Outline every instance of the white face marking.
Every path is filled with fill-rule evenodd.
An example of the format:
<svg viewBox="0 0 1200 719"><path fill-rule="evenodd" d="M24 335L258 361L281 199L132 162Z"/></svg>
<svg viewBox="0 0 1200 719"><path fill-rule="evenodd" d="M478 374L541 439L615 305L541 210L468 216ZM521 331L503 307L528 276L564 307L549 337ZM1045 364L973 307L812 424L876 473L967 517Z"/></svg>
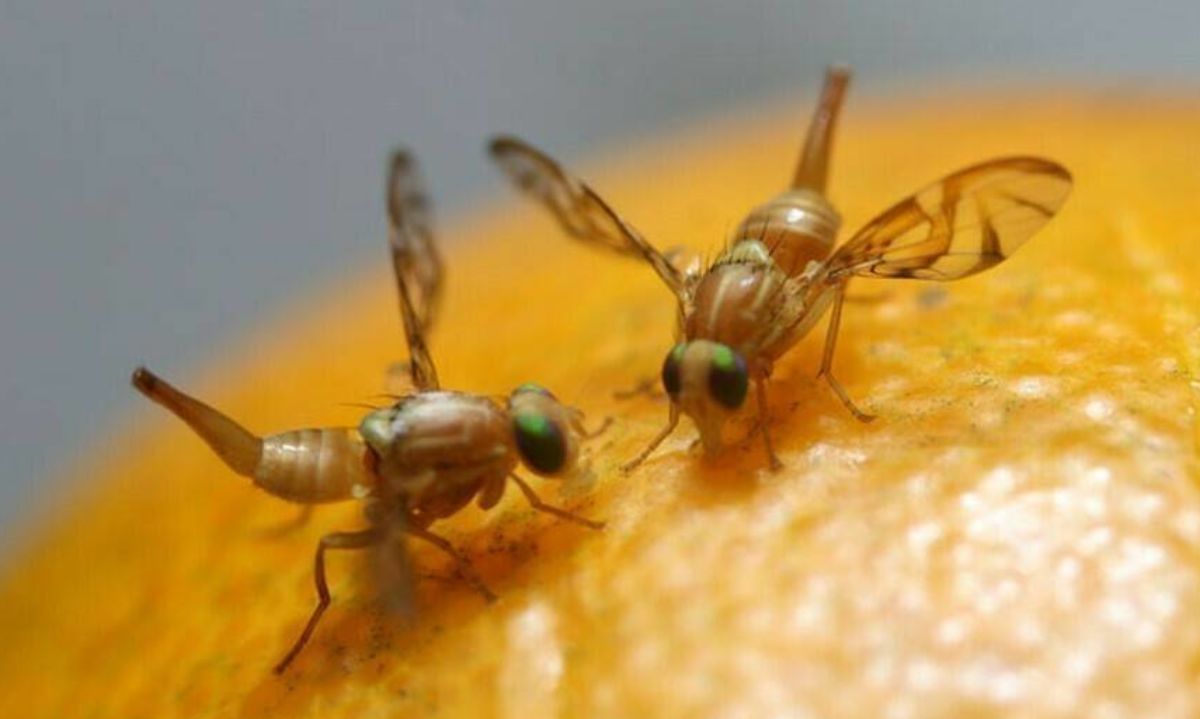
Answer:
<svg viewBox="0 0 1200 719"><path fill-rule="evenodd" d="M721 430L730 412L712 399L708 389L708 379L712 361L712 354L718 343L707 340L698 340L689 344L680 364L681 389L677 401L683 413L691 419L699 431L706 452L713 453L721 446Z"/></svg>

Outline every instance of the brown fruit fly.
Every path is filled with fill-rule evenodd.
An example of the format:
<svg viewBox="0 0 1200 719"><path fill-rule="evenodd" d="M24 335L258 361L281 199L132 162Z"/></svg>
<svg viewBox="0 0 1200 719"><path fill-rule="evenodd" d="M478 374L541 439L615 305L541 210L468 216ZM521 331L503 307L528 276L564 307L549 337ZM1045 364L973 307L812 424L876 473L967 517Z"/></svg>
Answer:
<svg viewBox="0 0 1200 719"><path fill-rule="evenodd" d="M831 371L847 281L854 277L897 278L948 281L978 273L1004 260L1051 219L1066 199L1073 183L1070 172L1055 162L1036 157L1002 157L966 167L935 182L878 215L838 248L833 248L842 219L824 195L834 130L850 75L847 68L830 67L790 188L751 211L735 230L732 240L707 269L689 268L654 248L590 187L564 170L555 160L516 137L497 137L488 146L491 157L518 187L546 206L570 236L647 262L677 298L677 344L667 353L660 377L671 402L667 424L624 469L635 468L675 429L681 410L695 422L708 455L722 446L721 432L728 417L745 403L751 383L757 395L758 423L771 467L779 466L767 426L767 383L776 361L812 329L827 310L831 312L819 374L854 417L865 422L874 418L857 407Z"/></svg>
<svg viewBox="0 0 1200 719"><path fill-rule="evenodd" d="M410 353L409 372L414 390L388 407L369 412L358 426L294 430L260 438L215 409L178 390L143 367L133 371L133 387L183 420L233 470L273 496L304 506L355 499L363 501L366 529L323 535L316 550L314 572L318 603L297 639L274 669L282 673L307 643L331 599L323 567L327 549L373 549L383 597L392 608L407 612L412 602L412 579L404 537L414 537L431 543L454 559L459 574L490 602L496 598L465 557L445 539L428 529L434 521L450 516L474 500L484 510L497 505L511 479L534 509L598 530L602 524L546 504L515 471L520 462L540 477L565 479L590 473L581 456L581 442L589 436L580 411L562 404L546 388L530 383L516 388L502 405L489 397L442 389L424 337L433 320L442 286L442 267L434 247L425 197L413 160L401 151L392 156L387 184L390 246L403 324Z"/></svg>

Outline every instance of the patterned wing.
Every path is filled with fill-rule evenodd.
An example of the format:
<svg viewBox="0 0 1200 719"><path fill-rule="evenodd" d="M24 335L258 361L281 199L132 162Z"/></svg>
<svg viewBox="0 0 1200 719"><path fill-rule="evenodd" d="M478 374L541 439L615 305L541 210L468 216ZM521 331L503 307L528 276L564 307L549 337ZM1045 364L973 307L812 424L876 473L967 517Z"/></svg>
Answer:
<svg viewBox="0 0 1200 719"><path fill-rule="evenodd" d="M415 316L422 331L427 332L432 328L441 299L443 268L434 240L429 203L415 160L405 151L397 150L392 154L389 165L386 189L386 197L389 225L389 248L398 286L402 281L408 285Z"/></svg>
<svg viewBox="0 0 1200 719"><path fill-rule="evenodd" d="M530 145L514 137L496 137L489 145L489 152L494 161L519 188L546 206L553 214L567 233L576 238L648 262L676 296L685 305L690 291L687 279L665 256L652 246L627 222L618 215L586 184L566 172L557 162Z"/></svg>
<svg viewBox="0 0 1200 719"><path fill-rule="evenodd" d="M1070 193L1073 178L1065 168L1049 160L1032 157L1011 157L991 160L960 170L925 188L877 216L834 253L828 264L829 277L836 279L852 275L868 277L907 278L945 281L965 277L982 271L1006 259L1055 215Z"/></svg>
<svg viewBox="0 0 1200 719"><path fill-rule="evenodd" d="M440 386L436 370L424 336L424 329L419 315L411 299L407 278L404 273L397 273L397 279L402 318L409 350L408 370L414 386L420 391L437 390Z"/></svg>
<svg viewBox="0 0 1200 719"><path fill-rule="evenodd" d="M386 184L386 199L389 224L389 246L399 299L401 313L410 355L407 367L414 386L421 391L439 388L438 378L424 335L431 328L441 296L442 278L442 265L433 240L428 202L415 160L404 150L396 150L390 159Z"/></svg>

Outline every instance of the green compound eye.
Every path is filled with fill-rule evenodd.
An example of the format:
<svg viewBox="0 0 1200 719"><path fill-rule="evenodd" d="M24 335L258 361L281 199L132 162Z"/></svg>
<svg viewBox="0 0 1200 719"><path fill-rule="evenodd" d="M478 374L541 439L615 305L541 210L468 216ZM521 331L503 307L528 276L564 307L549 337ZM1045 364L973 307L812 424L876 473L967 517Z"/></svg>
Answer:
<svg viewBox="0 0 1200 719"><path fill-rule="evenodd" d="M735 409L741 406L746 397L748 389L748 374L746 364L743 358L727 346L718 344L714 346L711 357L711 364L708 380L709 391L713 399L726 408Z"/></svg>
<svg viewBox="0 0 1200 719"><path fill-rule="evenodd" d="M664 388L670 397L675 398L679 395L681 389L680 366L687 345L682 343L672 348L664 361L661 374Z"/></svg>
<svg viewBox="0 0 1200 719"><path fill-rule="evenodd" d="M538 474L551 475L563 470L566 460L567 450L565 438L561 429L544 415L536 413L522 413L514 416L513 423L518 450L527 466Z"/></svg>

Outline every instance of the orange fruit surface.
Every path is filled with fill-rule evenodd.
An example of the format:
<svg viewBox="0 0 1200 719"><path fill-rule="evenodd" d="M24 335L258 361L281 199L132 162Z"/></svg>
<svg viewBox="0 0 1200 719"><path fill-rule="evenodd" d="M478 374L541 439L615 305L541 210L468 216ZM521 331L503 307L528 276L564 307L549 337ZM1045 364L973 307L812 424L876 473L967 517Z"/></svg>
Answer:
<svg viewBox="0 0 1200 719"><path fill-rule="evenodd" d="M1059 216L1009 261L977 277L950 284L854 281L846 310L834 368L853 397L880 419L859 424L815 378L824 324L777 365L770 408L783 471L769 472L757 441L737 442L711 463L689 449L696 432L686 423L634 474L616 470L658 430L667 413L662 398L614 399L613 392L655 375L672 340L672 299L647 268L566 240L541 210L518 198L439 225L448 265L447 302L430 342L445 386L494 395L534 379L612 428L589 446L598 478L590 489L561 495L550 481L533 481L544 498L609 523L597 533L533 512L514 489L489 513L472 507L435 527L468 553L501 600L488 606L462 582L425 577L417 585L418 615L408 622L380 612L364 557L349 551L327 558L334 602L307 649L282 678L271 673L313 607L312 552L321 533L362 526L353 504L320 508L306 527L279 538L262 534L295 511L230 473L181 423L147 403L106 441L104 457L80 459L72 497L4 569L0 591L0 716L11 717L799 717L1192 717L1200 715L1200 493L1196 489L1200 382L1200 104L1130 97L1049 95L1021 100L849 101L836 145L830 193L851 230L901 197L955 168L1001 154L1044 154L1072 170L1077 186ZM346 403L381 401L387 364L405 357L395 298L384 256L382 210L379 265L306 295L215 361L203 377L165 376L260 432L357 422L363 411ZM712 121L572 166L655 244L715 250L746 210L784 187L793 168L810 108L794 104ZM420 572L447 576L450 564L430 546L411 545Z"/></svg>

